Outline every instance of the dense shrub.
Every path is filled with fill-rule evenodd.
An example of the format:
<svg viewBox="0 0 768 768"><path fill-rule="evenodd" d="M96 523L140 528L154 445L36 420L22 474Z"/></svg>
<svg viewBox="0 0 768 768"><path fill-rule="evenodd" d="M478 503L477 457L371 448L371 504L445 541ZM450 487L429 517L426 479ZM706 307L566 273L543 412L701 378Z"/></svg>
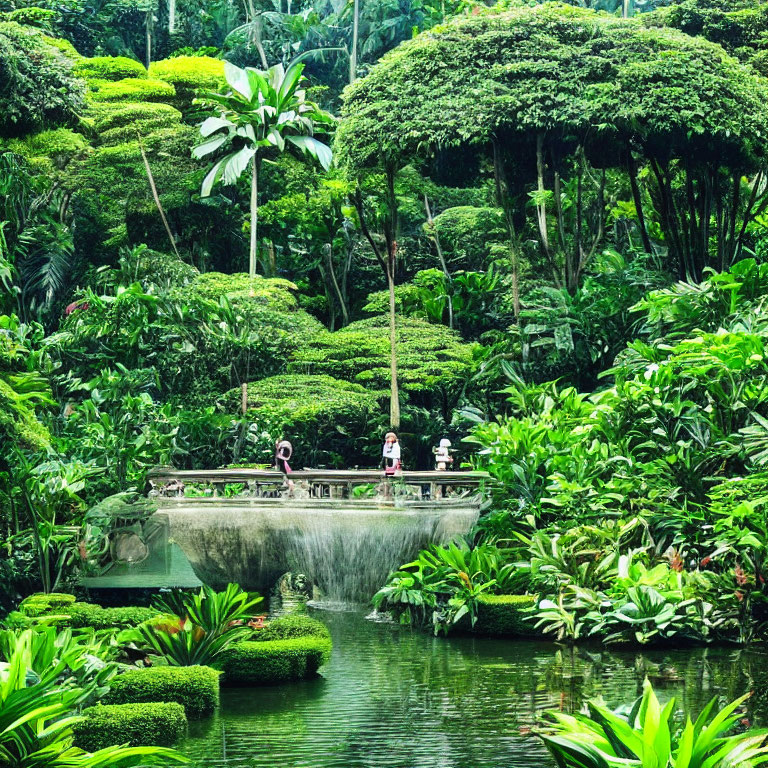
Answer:
<svg viewBox="0 0 768 768"><path fill-rule="evenodd" d="M156 132L177 128L181 122L181 113L169 104L149 102L124 103L103 102L91 108L89 114L98 133L98 139L101 144L113 145L136 140L139 136L143 139Z"/></svg>
<svg viewBox="0 0 768 768"><path fill-rule="evenodd" d="M336 378L359 383L372 390L388 391L390 377L389 360L389 319L384 315L356 322L334 333L327 332L318 334L293 356L289 371L297 373L327 374ZM420 393L427 397L442 392L446 394L454 392L461 387L468 373L472 354L472 347L461 342L457 334L445 327L413 318L399 317L397 321L398 349L398 375L403 392Z"/></svg>
<svg viewBox="0 0 768 768"><path fill-rule="evenodd" d="M18 136L27 132L51 126L75 122L84 104L85 84L72 74L72 60L60 50L38 30L12 22L0 22L0 136Z"/></svg>
<svg viewBox="0 0 768 768"><path fill-rule="evenodd" d="M283 436L291 440L294 447L294 463L298 466L317 466L321 464L346 465L359 459L361 447L358 437L370 432L369 423L379 410L377 398L360 385L321 375L282 375L268 378L249 384L248 393L249 415L261 429L266 429L277 439ZM240 388L227 392L225 402L231 413L238 409L240 399Z"/></svg>
<svg viewBox="0 0 768 768"><path fill-rule="evenodd" d="M144 66L138 61L125 57L98 56L91 58L83 58L78 61L74 68L75 75L88 81L117 81L132 78L147 78L147 72Z"/></svg>
<svg viewBox="0 0 768 768"><path fill-rule="evenodd" d="M94 80L90 82L89 98L97 102L120 102L124 101L131 102L139 101L156 102L167 102L173 99L175 95L175 91L172 85L161 80L153 79L128 78L116 81L102 80Z"/></svg>
<svg viewBox="0 0 768 768"><path fill-rule="evenodd" d="M192 296L214 301L218 301L225 297L232 303L244 308L251 307L268 307L274 311L295 311L298 305L295 295L297 288L295 284L287 280L278 278L266 278L257 275L252 280L246 273L226 274L215 272L208 272L198 276L193 285L177 295Z"/></svg>
<svg viewBox="0 0 768 768"><path fill-rule="evenodd" d="M42 158L48 158L56 165L61 165L72 156L78 154L86 149L88 145L84 137L69 128L56 128L29 135L21 139L15 139L8 141L6 145L9 150L27 159Z"/></svg>
<svg viewBox="0 0 768 768"><path fill-rule="evenodd" d="M464 269L483 269L486 265L494 244L503 243L507 237L503 211L499 208L464 206L457 206L444 211L434 218L433 227L438 236L446 258L452 266Z"/></svg>
<svg viewBox="0 0 768 768"><path fill-rule="evenodd" d="M181 119L181 114L173 107L165 103L142 102L129 103L122 104L100 104L90 110L94 117L94 124L97 131L101 134L116 128L127 128L137 123L144 124L156 124L165 127L178 123Z"/></svg>
<svg viewBox="0 0 768 768"><path fill-rule="evenodd" d="M531 635L536 633L525 609L532 609L536 601L535 595L493 595L485 594L478 597L478 603L477 620L473 631L479 634L505 636Z"/></svg>
<svg viewBox="0 0 768 768"><path fill-rule="evenodd" d="M268 641L292 639L311 636L330 639L330 633L326 625L314 618L300 614L292 614L269 621L265 627L254 634L253 641Z"/></svg>
<svg viewBox="0 0 768 768"><path fill-rule="evenodd" d="M76 599L74 595L63 593L36 593L25 598L20 604L19 610L27 616L35 617L48 613L60 611L72 605Z"/></svg>
<svg viewBox="0 0 768 768"><path fill-rule="evenodd" d="M226 651L222 657L221 666L226 682L236 684L273 684L311 678L328 659L331 651L331 641L328 637L306 636L291 639L266 641L248 641L239 643Z"/></svg>
<svg viewBox="0 0 768 768"><path fill-rule="evenodd" d="M104 608L98 605L85 603L75 603L65 609L70 618L67 623L74 628L89 627L96 629L121 628L133 627L156 616L158 612L153 608L129 606L121 607Z"/></svg>
<svg viewBox="0 0 768 768"><path fill-rule="evenodd" d="M89 752L93 752L108 746L122 744L130 746L171 746L177 742L185 735L187 727L187 719L183 705L173 702L140 703L104 705L87 708L82 713L85 719L74 724L74 745Z"/></svg>
<svg viewBox="0 0 768 768"><path fill-rule="evenodd" d="M86 628L101 629L133 627L156 616L158 612L154 609L134 606L105 608L99 605L74 601L74 596L54 594L50 595L34 595L24 600L19 609L28 616L41 616L54 613L58 618L56 623L76 628Z"/></svg>
<svg viewBox="0 0 768 768"><path fill-rule="evenodd" d="M131 670L115 678L111 683L110 691L103 699L104 704L116 704L150 702L175 702L183 706L187 716L194 717L210 714L219 704L219 672L208 667L199 666L187 667L155 667Z"/></svg>
<svg viewBox="0 0 768 768"><path fill-rule="evenodd" d="M180 109L189 107L198 90L217 90L223 87L225 83L224 72L224 61L206 56L180 56L152 63L149 70L150 76L171 84L175 87L176 97L171 102Z"/></svg>

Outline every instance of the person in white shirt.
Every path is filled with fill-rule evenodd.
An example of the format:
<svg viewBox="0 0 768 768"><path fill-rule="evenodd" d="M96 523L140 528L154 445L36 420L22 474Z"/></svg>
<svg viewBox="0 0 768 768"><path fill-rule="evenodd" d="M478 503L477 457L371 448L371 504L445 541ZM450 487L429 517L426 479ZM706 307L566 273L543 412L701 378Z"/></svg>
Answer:
<svg viewBox="0 0 768 768"><path fill-rule="evenodd" d="M386 434L382 452L384 464L385 474L391 475L400 469L401 463L401 448L395 433L390 432Z"/></svg>

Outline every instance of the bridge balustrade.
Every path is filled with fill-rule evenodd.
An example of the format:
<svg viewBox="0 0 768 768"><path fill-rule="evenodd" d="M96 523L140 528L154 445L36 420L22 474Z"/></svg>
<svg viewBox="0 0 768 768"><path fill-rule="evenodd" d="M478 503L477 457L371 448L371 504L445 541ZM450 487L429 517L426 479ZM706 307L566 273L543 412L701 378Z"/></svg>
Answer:
<svg viewBox="0 0 768 768"><path fill-rule="evenodd" d="M166 467L157 467L149 473L150 495L168 498L179 497L189 498L200 497L226 498L343 500L392 499L423 501L434 501L447 498L461 498L478 494L481 489L491 478L484 472L438 471L402 471L390 477L379 470L298 470L286 475L278 471L241 468L210 470L178 470Z"/></svg>

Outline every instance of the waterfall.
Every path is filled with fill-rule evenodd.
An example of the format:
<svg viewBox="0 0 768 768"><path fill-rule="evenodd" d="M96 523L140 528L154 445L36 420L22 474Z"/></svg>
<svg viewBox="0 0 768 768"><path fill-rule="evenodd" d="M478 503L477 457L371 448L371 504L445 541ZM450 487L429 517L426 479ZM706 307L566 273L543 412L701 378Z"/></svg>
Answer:
<svg viewBox="0 0 768 768"><path fill-rule="evenodd" d="M157 514L167 518L171 538L180 545L200 578L215 587L235 581L245 588L258 590L266 594L279 576L288 571L305 574L321 591L325 600L345 602L367 602L392 572L415 556L420 548L468 533L478 517L479 498L472 497L431 503L391 505L369 500L291 500L184 498L165 500Z"/></svg>

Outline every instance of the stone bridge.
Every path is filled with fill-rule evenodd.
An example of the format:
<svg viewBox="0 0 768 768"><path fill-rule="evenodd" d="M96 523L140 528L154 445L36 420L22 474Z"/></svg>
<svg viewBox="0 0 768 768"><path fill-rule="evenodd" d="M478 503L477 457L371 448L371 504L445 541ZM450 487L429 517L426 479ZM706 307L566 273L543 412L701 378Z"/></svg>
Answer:
<svg viewBox="0 0 768 768"><path fill-rule="evenodd" d="M290 486L281 472L246 469L192 471L157 468L150 473L151 494L158 504L157 519L167 524L169 536L185 553L200 580L217 587L233 580L250 589L267 590L283 572L304 572L330 600L367 600L399 565L413 558L420 548L467 534L477 520L488 476L484 473L439 471L418 472L404 471L390 478L380 471L360 470L303 470L290 473Z"/></svg>

